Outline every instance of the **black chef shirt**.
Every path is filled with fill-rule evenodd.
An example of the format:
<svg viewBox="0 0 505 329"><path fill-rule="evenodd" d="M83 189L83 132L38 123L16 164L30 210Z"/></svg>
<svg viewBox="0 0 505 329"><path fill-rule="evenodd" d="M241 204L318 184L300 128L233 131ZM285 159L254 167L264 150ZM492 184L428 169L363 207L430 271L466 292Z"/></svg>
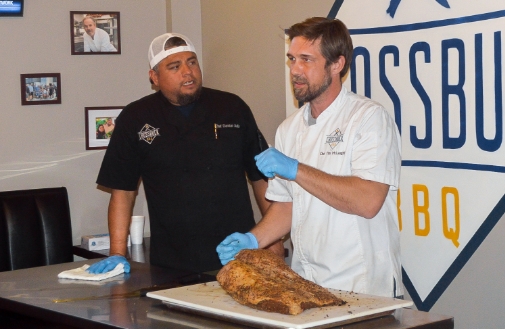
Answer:
<svg viewBox="0 0 505 329"><path fill-rule="evenodd" d="M226 236L234 232L247 232L255 225L245 173L252 182L264 178L255 165L254 156L267 147L263 138L258 138L260 133L249 107L238 96L225 92L203 88L202 93L188 119L159 92L145 97L126 106L116 120L116 126L104 157L97 181L100 185L114 189L135 191L141 178L143 182L150 216L151 240L150 260L153 265L199 272L219 269L221 266L215 248Z"/></svg>

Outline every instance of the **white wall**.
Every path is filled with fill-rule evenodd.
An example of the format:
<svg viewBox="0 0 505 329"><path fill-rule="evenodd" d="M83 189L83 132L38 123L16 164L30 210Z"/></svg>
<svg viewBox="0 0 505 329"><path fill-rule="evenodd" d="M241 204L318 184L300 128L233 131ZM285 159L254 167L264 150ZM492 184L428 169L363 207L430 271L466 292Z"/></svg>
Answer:
<svg viewBox="0 0 505 329"><path fill-rule="evenodd" d="M146 2L115 0L46 0L42 1L25 1L24 18L0 18L1 77L0 84L0 190L9 190L64 186L68 188L72 223L74 244L80 243L81 235L107 232L107 209L110 194L97 189L95 181L105 150L85 151L84 108L96 106L122 106L152 92L148 79L147 49L153 38L166 31L166 0L152 0ZM89 56L71 55L70 40L70 11L89 11L119 11L121 28L121 55ZM62 103L54 105L39 105L21 106L20 77L24 73L61 73ZM142 194L134 210L135 214L148 214Z"/></svg>
<svg viewBox="0 0 505 329"><path fill-rule="evenodd" d="M171 0L171 15L172 25L169 31L171 32L183 34L189 38L195 47L197 56L200 59L202 58L202 38L201 15L201 11L200 0ZM203 62L200 60L200 65L202 72L204 71Z"/></svg>

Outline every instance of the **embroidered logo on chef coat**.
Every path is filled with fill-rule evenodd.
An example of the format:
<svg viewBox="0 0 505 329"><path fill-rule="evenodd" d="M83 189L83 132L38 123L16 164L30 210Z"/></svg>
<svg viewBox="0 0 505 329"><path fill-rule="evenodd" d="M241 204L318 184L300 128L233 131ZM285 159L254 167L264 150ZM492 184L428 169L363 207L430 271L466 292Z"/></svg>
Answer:
<svg viewBox="0 0 505 329"><path fill-rule="evenodd" d="M152 143L156 136L160 136L159 131L158 133L159 128L155 128L149 125L150 124L145 124L141 130L138 134L139 136L139 140L143 140L146 142L150 144Z"/></svg>
<svg viewBox="0 0 505 329"><path fill-rule="evenodd" d="M336 130L331 133L331 134L326 136L326 140L325 144L328 144L332 150L339 144L337 143L343 142L343 135L340 130L340 129L337 128Z"/></svg>

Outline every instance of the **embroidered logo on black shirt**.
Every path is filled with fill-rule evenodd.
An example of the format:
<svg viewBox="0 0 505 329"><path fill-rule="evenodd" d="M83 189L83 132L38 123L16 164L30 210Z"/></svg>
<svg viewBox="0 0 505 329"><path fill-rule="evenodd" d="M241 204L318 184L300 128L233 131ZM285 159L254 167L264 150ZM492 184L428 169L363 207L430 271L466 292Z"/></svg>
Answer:
<svg viewBox="0 0 505 329"><path fill-rule="evenodd" d="M139 136L139 140L143 140L146 142L150 144L152 143L156 136L160 136L159 131L158 133L159 128L155 128L149 125L150 124L145 124L141 130L138 134Z"/></svg>

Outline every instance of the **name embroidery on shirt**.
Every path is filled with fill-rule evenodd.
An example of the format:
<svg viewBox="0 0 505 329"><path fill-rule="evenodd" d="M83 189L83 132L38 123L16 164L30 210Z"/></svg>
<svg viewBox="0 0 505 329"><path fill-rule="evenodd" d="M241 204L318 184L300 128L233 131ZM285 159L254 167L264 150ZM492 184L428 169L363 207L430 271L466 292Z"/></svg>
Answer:
<svg viewBox="0 0 505 329"><path fill-rule="evenodd" d="M240 124L234 123L236 124L217 124L216 122L216 128L221 129L231 128L238 129L240 128Z"/></svg>
<svg viewBox="0 0 505 329"><path fill-rule="evenodd" d="M340 152L332 151L338 144L338 143L343 142L343 133L339 130L341 129L337 128L333 132L326 136L326 140L325 143L326 144L330 147L330 151L322 152L320 152L320 155L345 155L345 150L344 152Z"/></svg>
<svg viewBox="0 0 505 329"><path fill-rule="evenodd" d="M155 137L160 136L159 132L159 128L155 128L149 125L150 124L145 124L141 130L138 134L139 136L139 140L143 140L149 144L151 144L155 138Z"/></svg>

